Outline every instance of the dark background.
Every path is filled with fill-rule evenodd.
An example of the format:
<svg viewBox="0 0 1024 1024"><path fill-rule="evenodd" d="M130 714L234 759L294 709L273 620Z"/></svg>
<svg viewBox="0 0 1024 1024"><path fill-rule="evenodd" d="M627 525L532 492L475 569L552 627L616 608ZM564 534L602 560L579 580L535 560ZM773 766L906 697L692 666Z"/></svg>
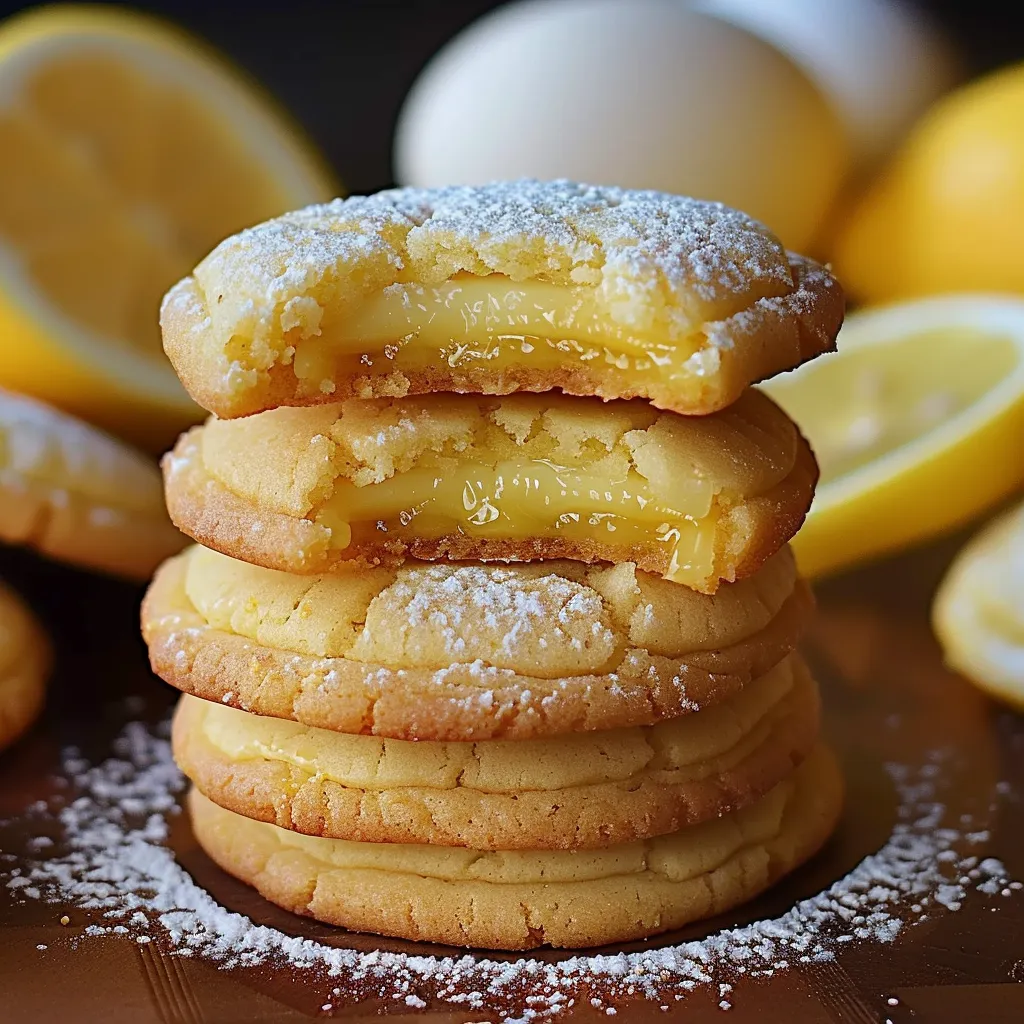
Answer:
<svg viewBox="0 0 1024 1024"><path fill-rule="evenodd" d="M214 0L162 0L124 5L166 16L209 40L255 76L285 104L329 157L349 193L372 191L392 183L391 142L394 123L406 91L428 58L446 41L481 14L500 5L492 0L397 2L390 0L284 0L219 3ZM896 0L928 11L958 45L972 70L978 71L1024 57L1024 6L1013 0ZM0 17L33 5L0 2Z"/></svg>

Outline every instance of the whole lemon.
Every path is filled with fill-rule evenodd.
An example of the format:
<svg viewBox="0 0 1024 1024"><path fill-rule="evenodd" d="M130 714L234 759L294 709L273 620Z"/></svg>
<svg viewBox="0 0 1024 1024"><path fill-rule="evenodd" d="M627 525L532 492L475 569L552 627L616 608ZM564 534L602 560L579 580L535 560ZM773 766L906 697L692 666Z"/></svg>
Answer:
<svg viewBox="0 0 1024 1024"><path fill-rule="evenodd" d="M971 290L1024 292L1024 63L984 77L944 98L920 121L900 151L858 203L838 232L833 254L834 268L850 294L861 301L874 302L939 292Z"/></svg>

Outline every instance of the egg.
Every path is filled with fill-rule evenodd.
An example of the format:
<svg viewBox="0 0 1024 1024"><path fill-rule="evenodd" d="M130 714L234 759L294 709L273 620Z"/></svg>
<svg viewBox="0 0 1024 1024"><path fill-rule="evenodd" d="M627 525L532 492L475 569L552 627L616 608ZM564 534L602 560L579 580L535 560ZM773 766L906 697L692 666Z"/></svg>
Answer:
<svg viewBox="0 0 1024 1024"><path fill-rule="evenodd" d="M483 182L527 176L654 189L718 200L744 210L769 225L790 248L805 249L813 242L850 165L844 131L831 106L798 68L768 43L728 23L665 0L532 0L505 6L476 22L439 52L416 81L401 111L395 137L395 174L403 184L425 186Z"/></svg>
<svg viewBox="0 0 1024 1024"><path fill-rule="evenodd" d="M918 116L958 79L958 62L950 44L923 15L906 2L888 0L744 0L681 0L689 9L709 13L754 33L783 51L814 80L837 109L847 129L858 165L868 165L892 150Z"/></svg>

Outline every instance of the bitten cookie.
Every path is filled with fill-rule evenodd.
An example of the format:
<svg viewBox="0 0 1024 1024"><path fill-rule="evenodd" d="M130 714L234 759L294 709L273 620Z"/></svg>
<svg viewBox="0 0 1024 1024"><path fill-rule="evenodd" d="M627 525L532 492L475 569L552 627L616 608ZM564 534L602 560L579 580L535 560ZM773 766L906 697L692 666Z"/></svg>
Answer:
<svg viewBox="0 0 1024 1024"><path fill-rule="evenodd" d="M735 696L706 711L646 727L570 734L530 741L413 742L343 734L250 714L186 695L174 716L174 759L205 796L234 812L307 834L366 842L452 845L484 850L592 848L665 834L745 806L787 777L818 741L819 694L805 666L795 654Z"/></svg>
<svg viewBox="0 0 1024 1024"><path fill-rule="evenodd" d="M52 558L91 569L139 580L147 579L162 560L183 547L185 540L166 517L158 469L146 457L120 442L74 418L28 398L0 390L0 541L29 546Z"/></svg>
<svg viewBox="0 0 1024 1024"><path fill-rule="evenodd" d="M806 584L798 578L790 551L784 548L756 574L707 596L639 571L633 564L594 566L564 561L516 565L406 563L402 568L349 569L332 575L303 577L253 566L196 546L161 566L142 605L142 627L154 672L182 691L246 711L336 731L423 740L531 739L562 733L643 725L705 709L730 697L784 659L795 647L814 605Z"/></svg>
<svg viewBox="0 0 1024 1024"><path fill-rule="evenodd" d="M45 694L45 685L51 662L50 644L42 628L21 600L6 587L0 584L0 750L16 739L32 724L42 707Z"/></svg>
<svg viewBox="0 0 1024 1024"><path fill-rule="evenodd" d="M820 746L795 773L751 806L656 839L585 851L482 851L425 845L356 843L306 836L226 811L194 790L190 798L193 829L202 848L225 870L257 888L264 897L289 910L350 929L417 940L488 948L589 947L644 938L727 910L757 895L818 851L833 830L842 806L842 780L832 755Z"/></svg>
<svg viewBox="0 0 1024 1024"><path fill-rule="evenodd" d="M843 294L828 269L786 251L765 226L723 205L660 193L526 180L430 190L400 189L310 207L259 225L224 241L164 298L161 319L165 349L190 394L221 418L242 416L281 405L309 405L352 397L398 397L442 391L490 394L557 389L570 394L649 399L657 408L704 415L727 406L748 386L831 349L843 317Z"/></svg>
<svg viewBox="0 0 1024 1024"><path fill-rule="evenodd" d="M244 420L212 420L184 435L164 463L168 507L177 526L206 546L267 567L304 574L332 571L353 560L365 565L394 564L406 558L527 561L565 557L588 562L634 562L641 569L710 594L721 582L752 574L797 531L811 502L818 471L813 455L793 423L763 393L747 391L727 410L700 418L658 412L646 403L529 395L494 398L444 395L269 411Z"/></svg>

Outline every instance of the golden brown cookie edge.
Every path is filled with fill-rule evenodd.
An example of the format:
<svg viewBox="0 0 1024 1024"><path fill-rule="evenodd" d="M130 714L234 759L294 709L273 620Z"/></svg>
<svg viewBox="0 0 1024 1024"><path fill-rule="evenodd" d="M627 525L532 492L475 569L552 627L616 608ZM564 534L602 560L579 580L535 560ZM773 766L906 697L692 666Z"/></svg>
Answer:
<svg viewBox="0 0 1024 1024"><path fill-rule="evenodd" d="M183 692L242 710L340 732L377 735L401 739L445 740L528 739L568 732L645 725L709 707L737 692L752 679L764 674L794 650L814 609L813 597L805 581L798 579L791 595L768 625L749 639L722 650L693 652L682 660L646 655L629 674L588 675L559 680L522 676L508 670L494 670L486 677L474 678L472 666L456 666L457 671L391 669L338 658L320 658L269 648L247 638L211 628L184 596L184 556L177 556L160 567L143 601L141 619L153 673Z"/></svg>
<svg viewBox="0 0 1024 1024"><path fill-rule="evenodd" d="M817 742L820 719L820 701L817 688L801 664L793 691L755 727L758 742L737 764L704 779L672 782L643 773L623 781L508 794L407 786L377 792L349 786L271 759L232 759L201 735L201 712L194 699L182 698L175 714L172 732L173 754L180 768L207 798L235 813L309 835L363 842L431 844L487 850L536 849L588 849L666 834L746 806L791 774Z"/></svg>
<svg viewBox="0 0 1024 1024"><path fill-rule="evenodd" d="M711 873L680 883L646 877L532 885L454 882L371 869L322 869L311 855L290 848L283 857L272 826L250 820L218 807L193 789L188 798L194 832L202 848L224 870L257 889L266 899L295 913L356 931L451 945L501 949L527 949L545 945L564 948L583 948L646 938L725 911L751 899L811 858L827 842L842 810L843 784L834 756L820 745L797 771L797 788L784 814L783 834L759 847L742 851Z"/></svg>
<svg viewBox="0 0 1024 1024"><path fill-rule="evenodd" d="M835 341L845 313L845 298L840 285L827 267L797 253L786 253L795 285L789 294L770 300L759 300L725 320L705 322L694 330L704 333L720 364L716 374L706 379L695 400L688 400L662 381L638 385L630 374L606 363L598 373L587 363L548 370L512 366L499 371L478 368L398 369L371 375L331 375L332 391L306 390L290 366L274 365L263 385L229 397L209 382L225 377L204 346L195 344L195 333L203 319L201 311L188 304L166 303L160 312L164 349L188 393L201 407L223 419L239 418L282 406L314 406L351 398L390 398L449 392L497 396L520 392L540 393L556 389L574 396L600 397L604 400L642 398L660 409L687 415L706 415L721 410L736 400L745 388L835 349Z"/></svg>
<svg viewBox="0 0 1024 1024"><path fill-rule="evenodd" d="M272 569L304 575L327 573L342 565L399 565L408 558L423 560L522 562L563 559L594 563L634 562L640 570L661 576L670 570L670 554L663 545L613 545L557 537L516 540L469 537L458 532L437 538L396 538L383 533L372 534L374 543L356 543L342 550L331 548L329 530L309 520L264 510L235 493L208 472L202 462L199 426L181 437L173 452L164 458L166 503L172 520L178 528L199 543L234 558ZM712 571L692 589L713 594L720 584L751 575L796 534L809 510L818 476L817 462L806 439L797 431L794 464L786 477L766 493L754 496L723 510L716 533Z"/></svg>
<svg viewBox="0 0 1024 1024"><path fill-rule="evenodd" d="M8 747L29 729L41 711L45 700L47 679L52 663L52 648L48 637L41 623L13 590L0 582L0 615L13 619L12 635L17 636L17 646L8 663L0 666L0 750Z"/></svg>

